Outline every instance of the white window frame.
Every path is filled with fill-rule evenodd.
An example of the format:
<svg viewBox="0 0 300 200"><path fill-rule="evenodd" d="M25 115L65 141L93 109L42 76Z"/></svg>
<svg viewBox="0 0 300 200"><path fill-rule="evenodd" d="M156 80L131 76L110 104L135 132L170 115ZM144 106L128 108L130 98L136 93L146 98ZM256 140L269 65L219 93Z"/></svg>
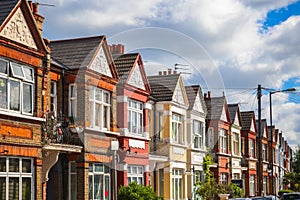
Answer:
<svg viewBox="0 0 300 200"><path fill-rule="evenodd" d="M77 116L77 85L74 83L70 84L69 85L69 116L70 116L74 118L78 117Z"/></svg>
<svg viewBox="0 0 300 200"><path fill-rule="evenodd" d="M90 86L89 89L89 98L90 118L90 128L106 131L110 129L110 119L111 101L110 92L94 86ZM99 114L99 122L96 122L96 110ZM107 102L105 102L105 95L107 95ZM100 111L96 109L96 106L99 106ZM100 95L98 100L96 95Z"/></svg>
<svg viewBox="0 0 300 200"><path fill-rule="evenodd" d="M127 179L128 185L132 182L137 182L139 184L144 185L144 171L145 171L143 166L135 165L128 165L127 170Z"/></svg>
<svg viewBox="0 0 300 200"><path fill-rule="evenodd" d="M127 114L128 114L127 118L128 124L127 123L128 128L128 132L131 134L136 134L140 135L143 134L144 126L143 127L144 123L143 117L144 118L143 110L144 108L143 103L135 100L129 99L128 101L127 110ZM134 115L136 115L136 120L134 120ZM134 124L135 121L136 127L133 126Z"/></svg>
<svg viewBox="0 0 300 200"><path fill-rule="evenodd" d="M255 176L254 175L250 175L249 182L250 183L249 186L250 186L249 190L249 194L250 196L254 196L255 194Z"/></svg>
<svg viewBox="0 0 300 200"><path fill-rule="evenodd" d="M173 200L179 200L183 199L183 177L182 179L183 170L181 169L173 169L172 174L172 194ZM177 187L179 190L176 192L175 188Z"/></svg>
<svg viewBox="0 0 300 200"><path fill-rule="evenodd" d="M228 174L226 173L220 173L220 184L227 185L228 183Z"/></svg>
<svg viewBox="0 0 300 200"><path fill-rule="evenodd" d="M111 186L110 188L111 183L110 172L110 168L104 164L102 163L90 163L89 166L89 199L92 200L98 200L98 198L95 198L94 193L95 195L95 186L96 188L95 181L95 176L101 176L103 177L102 181L103 187L103 196L99 199L109 200L111 196ZM96 169L96 165L101 166L103 170L101 171L97 171ZM108 195L106 199L105 197L105 189L107 189L106 187L108 187L108 191L107 190ZM108 185L105 185L106 178L110 179ZM90 185L90 179L92 179L92 185ZM107 168L108 171L104 170Z"/></svg>
<svg viewBox="0 0 300 200"><path fill-rule="evenodd" d="M267 144L262 144L262 151L263 161L267 161Z"/></svg>
<svg viewBox="0 0 300 200"><path fill-rule="evenodd" d="M0 108L0 110L4 110L16 113L20 113L26 115L33 115L34 105L34 78L34 69L31 67L23 65L10 61L5 60L0 58L0 61L6 63L6 73L0 73L0 78L5 81L6 81L6 92L5 90L6 98L6 104L4 107ZM18 82L19 84L18 104L19 108L18 110L11 109L11 92L12 94L11 87L11 83L14 82ZM25 89L24 85L29 85L31 90L30 101L31 99L30 104L31 112L26 112L25 107L25 103L28 99L29 98L25 98L25 95L23 90ZM21 75L17 75L14 70L14 67L18 67L22 74ZM31 79L27 77L25 72L23 72L27 70L29 70L31 74L30 75ZM5 94L1 94L2 97Z"/></svg>
<svg viewBox="0 0 300 200"><path fill-rule="evenodd" d="M55 81L51 81L50 97L50 104L51 102L50 108L50 112L51 110L54 114L54 116L57 116L57 82Z"/></svg>
<svg viewBox="0 0 300 200"><path fill-rule="evenodd" d="M250 158L254 158L255 156L255 144L254 139L250 138L252 139L249 139L249 154Z"/></svg>
<svg viewBox="0 0 300 200"><path fill-rule="evenodd" d="M77 169L76 162L74 161L70 161L69 164L69 174L68 179L69 185L68 183L69 189L68 188L69 195L69 200L76 200L77 198ZM72 190L72 184L75 184L75 191ZM72 165L75 165L75 171L72 171ZM75 182L72 181L72 177L75 177ZM75 197L76 198L72 198L73 194Z"/></svg>
<svg viewBox="0 0 300 200"><path fill-rule="evenodd" d="M183 124L182 120L183 116L176 113L172 113L172 141L176 143L180 143L184 142L182 141L183 133Z"/></svg>
<svg viewBox="0 0 300 200"><path fill-rule="evenodd" d="M224 129L220 129L219 140L220 145L219 143L220 152L223 153L227 153L228 148L227 135L227 131Z"/></svg>
<svg viewBox="0 0 300 200"><path fill-rule="evenodd" d="M263 179L263 190L265 195L268 194L267 180L267 176L264 176Z"/></svg>
<svg viewBox="0 0 300 200"><path fill-rule="evenodd" d="M30 199L33 200L34 198L34 183L35 185L34 172L35 170L33 164L33 160L32 158L18 157L3 157L1 156L0 158L5 159L6 171L4 172L0 171L0 178L5 178L6 182L5 195L5 199L9 199L10 195L12 195L9 191L9 179L12 178L18 178L19 180L19 186L18 190L19 200L22 200L22 191L23 193L22 186L22 179L25 178L29 178L31 179L30 192ZM19 171L17 172L10 172L9 169L9 165L10 159L18 159L19 161ZM23 167L22 166L22 161L25 160L30 160L31 164L30 168L30 172L22 172Z"/></svg>
<svg viewBox="0 0 300 200"><path fill-rule="evenodd" d="M193 147L199 149L203 149L204 147L204 123L200 121L197 120L193 120L193 130L194 136Z"/></svg>
<svg viewBox="0 0 300 200"><path fill-rule="evenodd" d="M233 147L232 151L233 149L233 154L235 155L239 155L240 151L239 145L240 147L239 142L240 141L239 134L234 132L233 133L232 137L233 135Z"/></svg>

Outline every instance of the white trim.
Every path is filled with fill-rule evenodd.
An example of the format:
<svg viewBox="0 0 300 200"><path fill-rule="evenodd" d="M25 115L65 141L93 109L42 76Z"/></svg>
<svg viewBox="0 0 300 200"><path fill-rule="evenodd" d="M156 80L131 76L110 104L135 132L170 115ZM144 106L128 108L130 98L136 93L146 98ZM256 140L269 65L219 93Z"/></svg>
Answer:
<svg viewBox="0 0 300 200"><path fill-rule="evenodd" d="M145 104L144 102L144 109L152 110L152 104L146 102Z"/></svg>
<svg viewBox="0 0 300 200"><path fill-rule="evenodd" d="M18 113L10 111L4 111L0 110L0 114L6 115L10 116L15 117L26 119L29 119L39 121L45 121L45 120L44 118L34 117L29 116L20 114L21 113Z"/></svg>

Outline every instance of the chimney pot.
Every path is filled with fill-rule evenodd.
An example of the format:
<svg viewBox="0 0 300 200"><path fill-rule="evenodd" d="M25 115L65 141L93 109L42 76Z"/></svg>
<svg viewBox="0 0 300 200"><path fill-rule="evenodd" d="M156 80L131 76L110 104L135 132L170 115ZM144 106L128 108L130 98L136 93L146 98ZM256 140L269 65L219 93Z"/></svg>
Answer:
<svg viewBox="0 0 300 200"><path fill-rule="evenodd" d="M32 1L28 1L28 4L32 12L33 12L33 8Z"/></svg>
<svg viewBox="0 0 300 200"><path fill-rule="evenodd" d="M123 44L119 44L115 45L117 44L111 44L113 45L109 45L110 52L113 54L124 54L124 49L125 49Z"/></svg>
<svg viewBox="0 0 300 200"><path fill-rule="evenodd" d="M177 74L177 71L175 70L174 69L173 74Z"/></svg>
<svg viewBox="0 0 300 200"><path fill-rule="evenodd" d="M209 100L211 97L211 93L212 92L208 91L208 96Z"/></svg>
<svg viewBox="0 0 300 200"><path fill-rule="evenodd" d="M157 74L162 75L162 71L158 71L160 72Z"/></svg>
<svg viewBox="0 0 300 200"><path fill-rule="evenodd" d="M32 4L33 8L33 12L34 14L38 14L38 3L34 3Z"/></svg>
<svg viewBox="0 0 300 200"><path fill-rule="evenodd" d="M169 67L168 72L169 75L172 74L172 68L171 70Z"/></svg>
<svg viewBox="0 0 300 200"><path fill-rule="evenodd" d="M163 75L167 75L167 71L163 71Z"/></svg>
<svg viewBox="0 0 300 200"><path fill-rule="evenodd" d="M207 93L204 93L204 97L206 100L207 96Z"/></svg>

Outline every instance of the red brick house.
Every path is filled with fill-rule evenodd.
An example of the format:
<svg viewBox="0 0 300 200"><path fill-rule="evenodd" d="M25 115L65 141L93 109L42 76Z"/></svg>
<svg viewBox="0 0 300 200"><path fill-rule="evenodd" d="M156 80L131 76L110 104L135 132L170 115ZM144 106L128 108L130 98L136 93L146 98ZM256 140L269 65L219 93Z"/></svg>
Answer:
<svg viewBox="0 0 300 200"><path fill-rule="evenodd" d="M149 120L148 113L151 108L151 105L147 103L150 93L150 88L143 65L141 55L138 53L123 54L122 46L119 52L120 54L114 54L114 60L119 78L119 82L117 85L117 112L118 110L117 122L120 134L118 138L119 144L121 148L118 152L119 157L118 168L118 186L123 185L127 185L131 182L135 181L140 184L149 185L149 154L148 156L149 148Z"/></svg>
<svg viewBox="0 0 300 200"><path fill-rule="evenodd" d="M39 31L43 19L37 22L34 20L40 17L37 11L37 4L29 5L26 0L14 0L10 1L0 1L0 105L0 199L42 199L42 167L43 163L42 159L41 130L41 125L43 121L43 114L46 108L46 99L43 92L47 87L48 73L48 68L47 57L49 56L48 51ZM34 7L35 13L31 12ZM42 62L44 58L47 62Z"/></svg>
<svg viewBox="0 0 300 200"><path fill-rule="evenodd" d="M245 196L255 196L255 194L257 190L257 163L256 142L256 135L257 131L256 126L255 115L254 111L243 111L245 112L241 112L241 117L242 127L241 131L242 141L242 151L243 155L242 164L243 162L242 167L245 167L245 170L243 172L243 179L246 181L244 182L245 188Z"/></svg>
<svg viewBox="0 0 300 200"><path fill-rule="evenodd" d="M219 97L211 97L210 92L207 93L209 94L205 94L204 97L206 103L207 111L208 111L206 119L207 139L207 146L211 149L213 156L214 161L217 165L217 167L211 168L217 181L221 184L230 184L230 172L231 174L230 165L230 159L231 153L229 148L230 126L230 117L228 108L225 96Z"/></svg>
<svg viewBox="0 0 300 200"><path fill-rule="evenodd" d="M65 78L63 88L65 98L64 107L70 131L75 135L74 140L76 145L81 144L83 148L82 153L69 153L62 158L65 164L62 167L62 174L69 178L64 186L65 193L69 197L80 199L114 199L114 195L115 171L113 151L112 147L119 135L116 122L116 99L116 85L118 81L118 77L113 60L108 47L105 36L90 37L53 41L50 44L52 60L52 64L57 66L61 65L69 68L64 74Z"/></svg>

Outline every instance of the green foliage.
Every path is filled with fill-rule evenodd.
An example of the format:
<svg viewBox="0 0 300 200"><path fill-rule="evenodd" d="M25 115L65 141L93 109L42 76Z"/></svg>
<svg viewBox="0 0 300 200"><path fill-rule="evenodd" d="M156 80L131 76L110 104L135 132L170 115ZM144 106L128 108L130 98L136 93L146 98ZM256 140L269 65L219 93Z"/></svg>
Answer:
<svg viewBox="0 0 300 200"><path fill-rule="evenodd" d="M230 184L230 188L232 192L232 197L236 198L243 197L244 197L244 193L242 187L241 189L238 185L234 184Z"/></svg>
<svg viewBox="0 0 300 200"><path fill-rule="evenodd" d="M279 189L278 194L280 197L285 193L290 193L295 191L291 190L280 190Z"/></svg>
<svg viewBox="0 0 300 200"><path fill-rule="evenodd" d="M288 173L284 175L283 184L290 187L291 190L296 191L300 191L300 173L295 172L292 172Z"/></svg>
<svg viewBox="0 0 300 200"><path fill-rule="evenodd" d="M300 173L300 146L297 147L299 148L297 148L293 158L293 171L297 173Z"/></svg>
<svg viewBox="0 0 300 200"><path fill-rule="evenodd" d="M162 200L163 198L157 196L156 194L150 187L138 184L136 182L132 182L127 186L121 186L121 187L118 192L118 199L121 200Z"/></svg>

